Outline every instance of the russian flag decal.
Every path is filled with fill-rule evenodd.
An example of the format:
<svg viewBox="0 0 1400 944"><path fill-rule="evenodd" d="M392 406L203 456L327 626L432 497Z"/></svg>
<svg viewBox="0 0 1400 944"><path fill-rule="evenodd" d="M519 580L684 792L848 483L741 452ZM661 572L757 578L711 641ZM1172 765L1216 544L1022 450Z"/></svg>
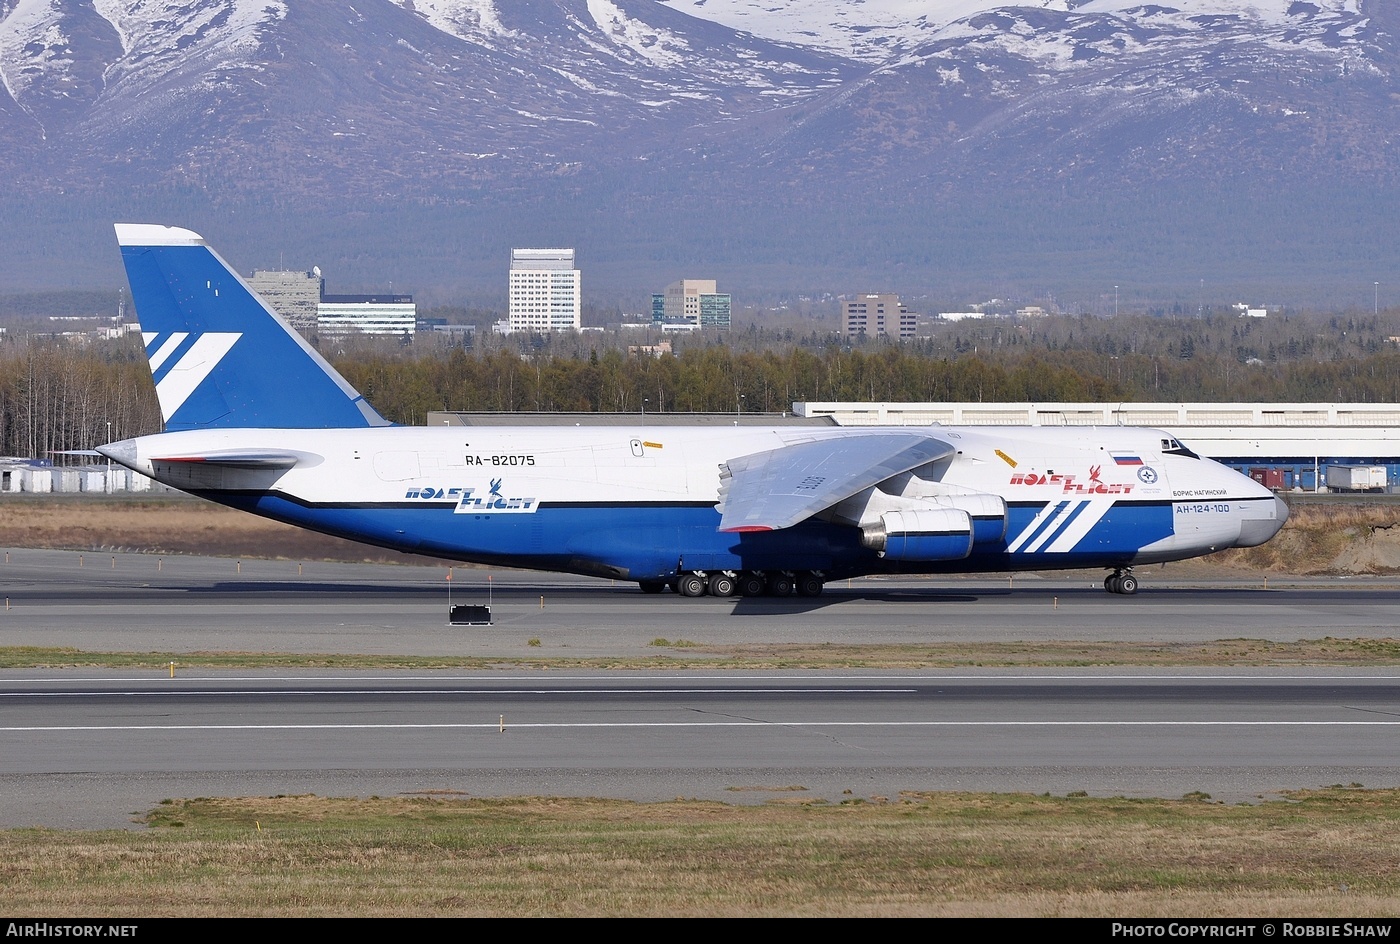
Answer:
<svg viewBox="0 0 1400 944"><path fill-rule="evenodd" d="M1132 454L1110 453L1115 463L1120 466L1140 466L1144 464L1142 459L1137 454Z"/></svg>

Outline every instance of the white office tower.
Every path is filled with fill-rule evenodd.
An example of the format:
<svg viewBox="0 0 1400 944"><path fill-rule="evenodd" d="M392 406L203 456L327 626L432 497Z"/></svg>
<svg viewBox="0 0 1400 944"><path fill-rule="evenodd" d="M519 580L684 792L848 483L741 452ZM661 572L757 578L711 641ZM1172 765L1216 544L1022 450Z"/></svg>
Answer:
<svg viewBox="0 0 1400 944"><path fill-rule="evenodd" d="M509 309L508 318L510 331L546 332L556 330L577 329L581 328L581 273L575 266L574 249L512 249L509 278Z"/></svg>

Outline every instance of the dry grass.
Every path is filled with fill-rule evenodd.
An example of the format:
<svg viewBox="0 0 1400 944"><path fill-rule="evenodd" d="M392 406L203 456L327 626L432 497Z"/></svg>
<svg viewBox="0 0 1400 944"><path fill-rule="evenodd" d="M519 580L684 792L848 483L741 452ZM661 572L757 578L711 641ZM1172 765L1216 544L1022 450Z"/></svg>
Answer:
<svg viewBox="0 0 1400 944"><path fill-rule="evenodd" d="M956 643L916 645L767 644L714 647L692 644L688 652L697 657L712 656L711 661L693 663L697 666L755 669L836 668L887 668L896 669L997 667L1186 666L1202 667L1372 666L1400 664L1400 639L1351 639L1328 637L1318 639L1281 642L1259 639L1234 639L1178 643L1057 641Z"/></svg>
<svg viewBox="0 0 1400 944"><path fill-rule="evenodd" d="M279 559L396 562L427 560L316 533L196 499L182 497L149 499L66 496L3 496L4 515L0 515L0 546L51 549L121 551Z"/></svg>
<svg viewBox="0 0 1400 944"><path fill-rule="evenodd" d="M71 833L26 830L0 833L0 875L8 912L54 917L99 914L113 917L270 915L445 916L991 915L1123 917L1183 914L1204 917L1372 917L1400 914L1400 848L1392 839L1400 814L1400 793L1340 787L1247 806L1226 806L1196 797L1177 801L1016 795L912 794L825 806L785 800L758 807L680 800L655 805L592 799L485 800L458 797L197 799L170 803L152 814L149 832Z"/></svg>
<svg viewBox="0 0 1400 944"><path fill-rule="evenodd" d="M1274 539L1259 547L1222 552L1209 558L1226 566L1239 567L1279 574L1318 574L1336 572L1394 572L1396 568L1383 559L1376 562L1380 566L1344 563L1343 556L1350 550L1379 538L1388 544L1400 544L1400 504L1390 501L1295 501L1290 510L1290 517L1284 528Z"/></svg>
<svg viewBox="0 0 1400 944"><path fill-rule="evenodd" d="M1189 666L1201 667L1380 666L1400 664L1400 638L1326 638L1280 642L1262 639L1234 639L1181 643L1053 641L904 644L848 644L812 643L711 646L689 641L650 644L670 651L647 656L568 659L552 655L535 660L514 657L416 656L218 652L149 653L84 651L70 648L0 647L0 668L62 668L85 667L164 669L172 663L181 668L266 668L299 667L353 669L461 669L716 670L839 669L849 668L908 669L991 667Z"/></svg>

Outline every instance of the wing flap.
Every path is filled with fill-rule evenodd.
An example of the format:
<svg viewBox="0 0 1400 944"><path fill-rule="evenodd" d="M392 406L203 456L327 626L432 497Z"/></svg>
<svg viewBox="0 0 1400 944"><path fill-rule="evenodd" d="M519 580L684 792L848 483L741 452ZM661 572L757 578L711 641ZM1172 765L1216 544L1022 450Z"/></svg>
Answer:
<svg viewBox="0 0 1400 944"><path fill-rule="evenodd" d="M882 431L814 440L729 460L722 465L718 509L721 514L720 531L737 533L787 528L838 502L891 477L956 453L955 445L924 433Z"/></svg>

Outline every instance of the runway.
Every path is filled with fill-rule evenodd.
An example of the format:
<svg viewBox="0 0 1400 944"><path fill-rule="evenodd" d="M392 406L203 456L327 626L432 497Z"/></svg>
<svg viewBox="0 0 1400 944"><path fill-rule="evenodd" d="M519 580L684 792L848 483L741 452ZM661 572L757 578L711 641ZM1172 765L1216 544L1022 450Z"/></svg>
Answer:
<svg viewBox="0 0 1400 944"><path fill-rule="evenodd" d="M415 673L181 671L10 670L0 673L0 826L121 827L168 796L309 794L355 796L426 792L471 795L596 795L648 800L698 796L732 803L894 797L904 790L980 790L1178 797L1197 790L1229 803L1329 783L1400 786L1400 670L855 672L773 673L510 671ZM498 621L491 627L446 626L446 569L271 562L85 554L12 550L0 569L9 604L0 619L5 645L69 646L86 650L344 652L555 657L655 655L658 635L721 645L747 641L906 641L938 639L1185 639L1391 636L1400 589L1384 581L1262 586L1153 584L1131 599L1107 594L1083 578L853 582L814 601L645 597L630 586L550 576L454 571L454 598L487 592Z"/></svg>
<svg viewBox="0 0 1400 944"><path fill-rule="evenodd" d="M764 642L916 643L1039 640L1121 640L1180 642L1242 637L1283 641L1330 636L1385 639L1396 635L1395 614L1400 603L1400 579L1349 579L1210 581L1172 579L1148 567L1138 570L1143 590L1132 598L1103 592L1100 574L862 579L832 583L820 598L732 599L642 595L635 584L561 575L453 568L408 566L182 557L10 549L0 552L0 583L6 596L0 622L6 645L67 646L90 651L164 652L234 651L507 657L616 658L657 655L657 638L723 646ZM450 603L491 605L491 626L449 626L447 616Z"/></svg>

